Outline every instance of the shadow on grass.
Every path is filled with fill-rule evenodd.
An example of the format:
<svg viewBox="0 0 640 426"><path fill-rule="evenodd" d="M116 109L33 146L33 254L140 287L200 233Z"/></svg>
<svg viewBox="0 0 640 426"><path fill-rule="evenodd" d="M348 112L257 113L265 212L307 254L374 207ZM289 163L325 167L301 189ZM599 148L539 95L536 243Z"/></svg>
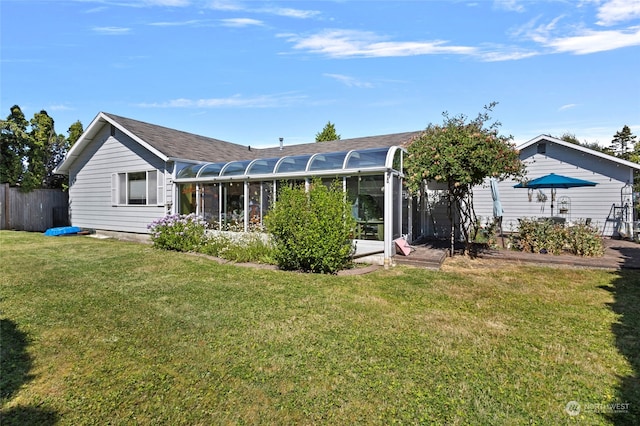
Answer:
<svg viewBox="0 0 640 426"><path fill-rule="evenodd" d="M28 344L27 336L19 330L14 322L7 319L0 319L0 399L2 407L0 411L0 422L3 426L14 425L54 425L59 417L54 411L39 407L22 406L6 407L22 386L34 378L30 373L32 361L26 349Z"/></svg>
<svg viewBox="0 0 640 426"><path fill-rule="evenodd" d="M619 315L619 321L612 326L612 330L615 336L618 351L626 358L632 369L631 374L621 377L616 402L624 405L617 407L611 407L614 412L605 414L609 421L616 425L640 425L640 270L623 270L614 273L618 276L613 283L615 287L607 289L613 292L614 302L611 306L612 310Z"/></svg>

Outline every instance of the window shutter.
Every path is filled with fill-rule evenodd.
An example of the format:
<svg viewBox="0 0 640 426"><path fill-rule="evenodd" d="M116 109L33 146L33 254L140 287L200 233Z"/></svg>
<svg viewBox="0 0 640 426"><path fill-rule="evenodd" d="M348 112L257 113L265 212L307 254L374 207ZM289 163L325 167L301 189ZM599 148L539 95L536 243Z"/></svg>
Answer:
<svg viewBox="0 0 640 426"><path fill-rule="evenodd" d="M117 176L117 200L118 200L117 204L122 205L127 205L127 173L119 173Z"/></svg>
<svg viewBox="0 0 640 426"><path fill-rule="evenodd" d="M114 172L111 176L111 204L113 205L117 205L118 203L118 193L117 189L118 185L118 175Z"/></svg>
<svg viewBox="0 0 640 426"><path fill-rule="evenodd" d="M157 173L157 204L162 205L164 204L165 200L164 201L165 195L165 187L164 185L165 175L162 171L158 170Z"/></svg>
<svg viewBox="0 0 640 426"><path fill-rule="evenodd" d="M147 172L147 205L157 205L157 196L158 174L156 170Z"/></svg>

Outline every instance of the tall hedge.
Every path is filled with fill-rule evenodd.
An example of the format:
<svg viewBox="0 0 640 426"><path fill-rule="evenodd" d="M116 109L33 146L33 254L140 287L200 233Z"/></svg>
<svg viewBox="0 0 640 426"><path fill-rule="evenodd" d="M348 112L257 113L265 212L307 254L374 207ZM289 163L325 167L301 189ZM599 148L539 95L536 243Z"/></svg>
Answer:
<svg viewBox="0 0 640 426"><path fill-rule="evenodd" d="M339 181L333 182L329 188L317 179L311 183L309 191L305 191L304 186L290 187L284 186L279 192L277 202L265 219L266 229L272 236L275 247L275 259L281 269L296 270L319 273L334 273L350 265L353 253L351 236L355 226L355 220L351 215L351 207L345 196L342 186Z"/></svg>

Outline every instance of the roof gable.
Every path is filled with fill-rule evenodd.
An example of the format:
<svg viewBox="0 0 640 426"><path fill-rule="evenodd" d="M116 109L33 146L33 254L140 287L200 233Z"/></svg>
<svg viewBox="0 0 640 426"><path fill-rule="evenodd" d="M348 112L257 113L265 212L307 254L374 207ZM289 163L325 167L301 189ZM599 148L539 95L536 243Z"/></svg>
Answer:
<svg viewBox="0 0 640 426"><path fill-rule="evenodd" d="M261 158L320 153L393 146L405 146L420 131L348 139L318 143L317 142L270 148L250 148L242 145L202 136L107 113L101 112L94 119L68 153L63 162L57 169L57 173L67 173L72 163L105 125L112 125L144 147L164 161L177 160L197 162L225 162Z"/></svg>
<svg viewBox="0 0 640 426"><path fill-rule="evenodd" d="M524 143L517 147L518 150L522 150L540 142L549 142L555 144L584 153L635 169L636 170L640 170L640 164L629 161L610 155L576 144L546 135L541 135Z"/></svg>

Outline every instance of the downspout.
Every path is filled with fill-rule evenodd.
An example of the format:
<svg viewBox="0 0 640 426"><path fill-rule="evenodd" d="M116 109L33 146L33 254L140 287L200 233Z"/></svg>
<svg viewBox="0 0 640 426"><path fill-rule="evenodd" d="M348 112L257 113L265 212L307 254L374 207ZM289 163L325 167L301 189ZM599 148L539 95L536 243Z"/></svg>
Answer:
<svg viewBox="0 0 640 426"><path fill-rule="evenodd" d="M386 169L384 176L384 268L387 269L392 265L392 255L393 221L393 207L392 203L393 199L392 175L389 169Z"/></svg>
<svg viewBox="0 0 640 426"><path fill-rule="evenodd" d="M244 232L248 232L249 218L249 183L246 179L244 182L243 180L244 191L244 195L243 206L244 210L243 214L244 218Z"/></svg>

